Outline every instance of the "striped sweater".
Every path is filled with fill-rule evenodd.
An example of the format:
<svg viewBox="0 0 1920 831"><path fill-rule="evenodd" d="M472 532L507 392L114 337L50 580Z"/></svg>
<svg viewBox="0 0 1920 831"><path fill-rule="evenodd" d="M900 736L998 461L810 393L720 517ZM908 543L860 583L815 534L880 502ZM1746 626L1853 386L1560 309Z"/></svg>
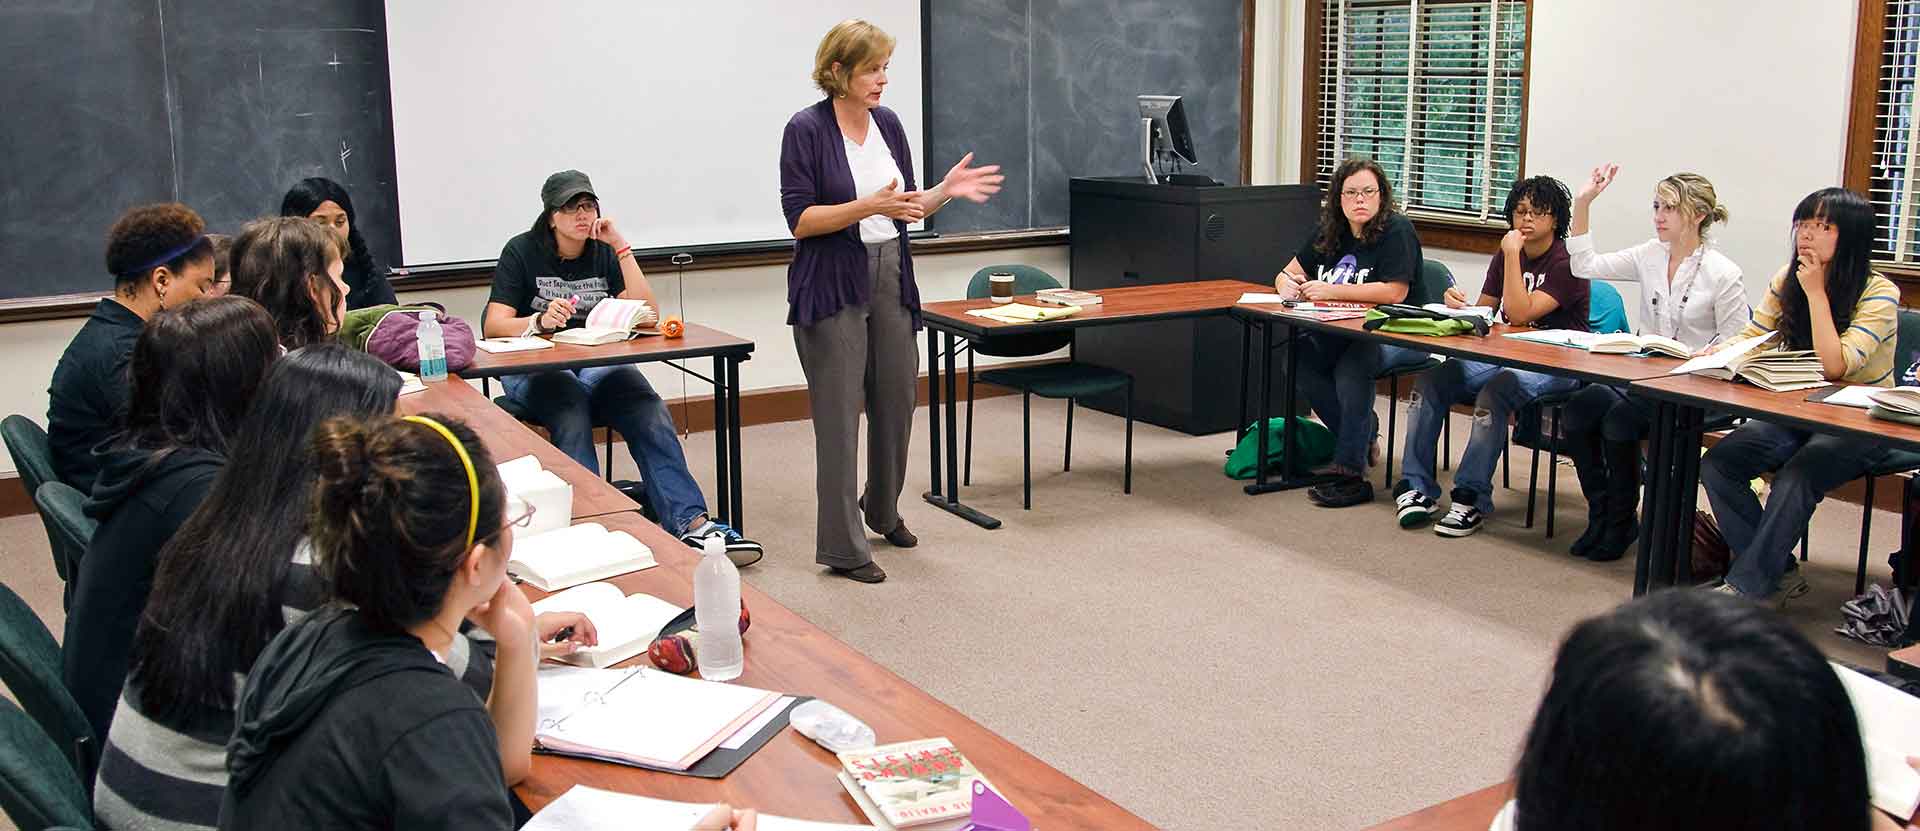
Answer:
<svg viewBox="0 0 1920 831"><path fill-rule="evenodd" d="M1877 272L1871 272L1853 311L1849 327L1839 333L1847 371L1841 380L1848 383L1891 387L1895 382L1896 337L1898 332L1899 290L1889 279ZM1752 319L1740 336L1744 338L1775 331L1781 310L1781 291L1785 280L1793 279L1783 267L1771 281L1768 292L1752 315Z"/></svg>
<svg viewBox="0 0 1920 831"><path fill-rule="evenodd" d="M94 809L101 828L163 831L215 829L227 779L226 748L234 727L232 709L209 708L173 722L162 722L144 712L138 677L129 674L107 736L94 789ZM484 700L492 684L492 642L483 630L473 630L455 641L446 661L450 669ZM311 565L309 544L300 544L283 587L283 614L289 625L327 601L324 585ZM236 698L245 677L244 671L232 675Z"/></svg>

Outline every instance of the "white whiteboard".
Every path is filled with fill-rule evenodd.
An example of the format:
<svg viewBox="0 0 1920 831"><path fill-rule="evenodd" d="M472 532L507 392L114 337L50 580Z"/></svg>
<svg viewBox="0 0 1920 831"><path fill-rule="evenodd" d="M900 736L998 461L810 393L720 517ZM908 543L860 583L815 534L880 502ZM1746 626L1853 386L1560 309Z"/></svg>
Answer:
<svg viewBox="0 0 1920 831"><path fill-rule="evenodd" d="M549 173L573 167L590 175L604 210L636 249L791 238L779 204L778 161L782 129L793 113L823 97L810 82L814 50L830 26L848 17L864 17L898 39L882 103L899 114L920 168L924 168L920 3L903 0L714 0L691 2L591 0L535 4L502 0L392 0L386 3L397 185L404 261L409 265L493 259L511 236L527 229L541 210L539 188Z"/></svg>

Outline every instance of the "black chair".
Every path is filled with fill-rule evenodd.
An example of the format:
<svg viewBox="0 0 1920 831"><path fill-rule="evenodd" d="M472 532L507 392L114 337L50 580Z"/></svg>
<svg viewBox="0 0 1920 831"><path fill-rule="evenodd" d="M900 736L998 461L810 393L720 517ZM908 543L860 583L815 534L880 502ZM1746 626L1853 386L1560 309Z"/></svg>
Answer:
<svg viewBox="0 0 1920 831"><path fill-rule="evenodd" d="M1873 468L1864 476L1865 486L1854 595L1864 592L1870 533L1874 508L1876 479L1882 476L1891 476L1920 471L1920 453L1903 450L1892 450L1881 463ZM1899 311L1894 372L1904 372L1920 355L1920 312ZM1803 561L1805 558L1806 542L1803 536Z"/></svg>
<svg viewBox="0 0 1920 831"><path fill-rule="evenodd" d="M1384 451L1384 473L1383 486L1390 491L1396 484L1394 477L1394 455L1396 451L1397 415L1399 411L1400 380L1441 366L1446 359L1429 354L1424 360L1409 365L1384 368L1376 374L1375 381L1387 380L1389 384L1389 411L1387 441ZM1422 264L1419 285L1410 290L1408 303L1438 302L1448 286L1454 285L1454 279L1446 264L1427 258ZM1450 418L1442 421L1442 449L1439 459L1443 469L1450 469Z"/></svg>
<svg viewBox="0 0 1920 831"><path fill-rule="evenodd" d="M1543 448L1549 453L1546 522L1546 538L1551 539L1554 535L1561 416L1564 407L1579 390L1540 396L1516 413L1511 443L1531 450L1527 508L1524 527L1533 528L1538 490L1540 453ZM1591 281L1590 329L1604 335L1625 331L1624 316L1610 311L1623 305L1616 288L1605 282ZM1510 487L1510 449L1503 450L1503 487ZM1543 434L1540 428L1543 416L1550 420L1549 429ZM1602 321L1618 321L1610 326Z"/></svg>
<svg viewBox="0 0 1920 831"><path fill-rule="evenodd" d="M48 435L38 424L26 416L16 414L0 419L0 437L16 466L26 493L32 498L44 483L58 481L53 468ZM78 560L85 554L84 547L76 550L62 543L49 517L42 511L41 518L49 540L50 551L57 574L66 586L63 597L63 607L70 605L72 575L76 573Z"/></svg>
<svg viewBox="0 0 1920 831"><path fill-rule="evenodd" d="M974 388L978 382L1021 391L1023 404L1023 508L1031 508L1031 396L1067 400L1066 438L1063 470L1071 471L1073 420L1076 400L1092 396L1124 392L1125 439L1123 493L1131 494L1131 472L1133 377L1126 372L1075 361L974 371L974 353L996 357L1031 357L1072 347L1072 331L1013 335L967 343L968 366L966 447L963 481L970 485ZM990 291L990 274L997 272L1014 274L1016 295L1027 295L1043 289L1061 287L1059 281L1039 268L1023 265L999 265L979 269L971 280L966 295L971 299L986 297Z"/></svg>
<svg viewBox="0 0 1920 831"><path fill-rule="evenodd" d="M98 751L90 723L64 684L60 648L42 621L18 595L4 584L0 584L0 683L4 683L12 698L39 726L39 730L66 756L71 773L83 781L91 781Z"/></svg>

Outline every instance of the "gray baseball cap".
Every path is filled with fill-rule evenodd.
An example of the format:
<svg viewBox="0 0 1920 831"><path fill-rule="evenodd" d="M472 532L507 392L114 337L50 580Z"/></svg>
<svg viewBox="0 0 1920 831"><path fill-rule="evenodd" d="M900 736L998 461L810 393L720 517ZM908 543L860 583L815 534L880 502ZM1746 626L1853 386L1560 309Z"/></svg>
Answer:
<svg viewBox="0 0 1920 831"><path fill-rule="evenodd" d="M548 210L556 210L565 206L575 198L583 194L597 199L590 181L587 175L577 170L570 169L554 173L547 178L541 190L543 202Z"/></svg>

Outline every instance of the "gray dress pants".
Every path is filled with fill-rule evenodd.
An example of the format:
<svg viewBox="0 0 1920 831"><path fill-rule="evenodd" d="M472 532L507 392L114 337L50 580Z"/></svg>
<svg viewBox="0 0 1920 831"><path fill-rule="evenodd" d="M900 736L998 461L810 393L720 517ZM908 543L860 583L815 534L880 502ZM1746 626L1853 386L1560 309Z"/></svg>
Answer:
<svg viewBox="0 0 1920 831"><path fill-rule="evenodd" d="M873 286L870 304L845 307L831 317L793 329L798 356L807 379L816 449L817 528L816 563L839 568L856 568L872 561L865 528L884 535L901 525L897 504L904 485L918 373L918 350L909 310L901 304L899 240L867 245L869 273ZM859 422L863 405L867 416L867 457L865 490L858 488Z"/></svg>

